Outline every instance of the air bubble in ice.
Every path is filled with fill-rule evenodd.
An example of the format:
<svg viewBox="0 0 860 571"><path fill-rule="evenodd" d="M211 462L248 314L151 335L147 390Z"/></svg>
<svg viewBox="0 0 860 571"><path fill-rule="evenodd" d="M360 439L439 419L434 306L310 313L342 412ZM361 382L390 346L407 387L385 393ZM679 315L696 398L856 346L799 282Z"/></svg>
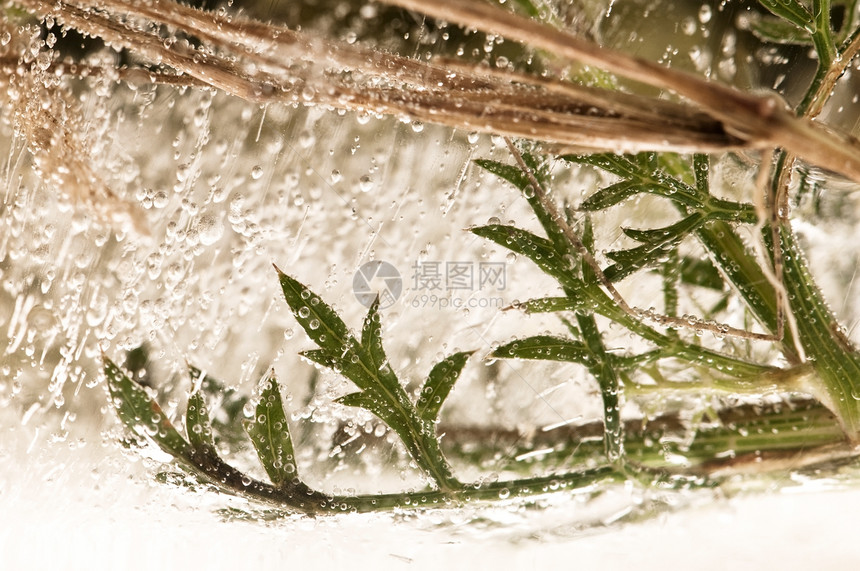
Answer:
<svg viewBox="0 0 860 571"><path fill-rule="evenodd" d="M201 217L197 225L197 229L200 243L204 245L211 245L218 241L223 235L224 228L220 220L216 220L213 216L207 214Z"/></svg>
<svg viewBox="0 0 860 571"><path fill-rule="evenodd" d="M373 186L373 181L370 175L362 175L359 180L359 187L360 191L365 193L370 191Z"/></svg>

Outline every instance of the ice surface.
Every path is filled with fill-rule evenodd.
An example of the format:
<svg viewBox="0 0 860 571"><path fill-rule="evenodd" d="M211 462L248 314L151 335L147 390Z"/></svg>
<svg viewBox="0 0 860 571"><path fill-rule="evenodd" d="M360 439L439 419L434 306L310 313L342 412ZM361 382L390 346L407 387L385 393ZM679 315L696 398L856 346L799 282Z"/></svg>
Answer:
<svg viewBox="0 0 860 571"><path fill-rule="evenodd" d="M848 528L839 525L858 502L856 491L788 497L773 495L710 506L711 494L677 499L694 510L604 534L589 527L626 517L643 498L620 489L591 504L574 499L537 517L502 512L434 514L419 522L382 516L264 522L221 521L217 511L243 502L155 483L162 456L145 459L117 445L121 432L107 403L99 370L101 351L121 361L126 351L145 345L151 358L146 373L170 415L179 415L190 383L183 373L189 361L245 394L252 394L261 376L272 366L289 392L287 406L295 422L315 421L301 460L308 481L325 488L356 486L355 476L374 476L404 460L392 446L363 463L328 455L331 435L356 413L330 403L350 388L332 373L318 373L296 354L310 345L281 298L272 263L316 290L356 329L367 309L354 294L356 270L370 260L389 262L403 277L403 293L382 315L386 350L403 378L419 381L439 358L459 350L477 350L445 413L448 421L535 428L598 415L600 402L592 381L578 367L515 363L500 368L481 361L494 344L560 327L556 321L498 311L515 301L554 291L556 285L523 261L463 230L491 220L538 228L517 192L471 163L476 157L510 161L502 140L427 124L317 107L259 106L210 90L118 82L110 74L57 86L59 99L30 84L28 94L49 99L20 116L37 125L48 112L68 114L81 128L73 151L86 151L86 168L73 176L105 185L95 196L83 196L44 148L28 148L12 107L3 108L0 209L0 505L5 524L0 535L0 557L17 569L44 565L110 567L124 561L135 567L188 564L220 566L329 563L421 568L444 560L490 568L535 568L575 561L588 567L602 562L645 569L718 562L712 566L843 562L853 552ZM657 47L656 59L744 86L761 80L731 36L711 43L705 26L712 17L696 7L680 19L685 44ZM830 299L845 300L838 309L847 324L859 320L853 293L855 255L828 246L833 237L817 234L811 222L802 235L821 255L812 259ZM450 263L477 274L485 263L504 269L505 283L469 283L455 289L431 290L418 264L445 271ZM847 222L830 229L854 245L855 199L847 191L823 201L845 215ZM559 171L567 199L576 204L594 181L592 172L577 177ZM615 43L631 8L613 4L617 18L602 32ZM358 416L360 429L386 439L384 427L370 415ZM110 69L120 56L106 50L92 55L91 66ZM418 482L412 471L383 482L399 488ZM607 248L622 238L619 232L599 237ZM487 529L472 524L479 515L496 522ZM801 210L802 219L813 221L819 210ZM813 522L818 541L805 542ZM628 48L635 52L641 40L631 36ZM696 553L676 547L696 544Z"/></svg>

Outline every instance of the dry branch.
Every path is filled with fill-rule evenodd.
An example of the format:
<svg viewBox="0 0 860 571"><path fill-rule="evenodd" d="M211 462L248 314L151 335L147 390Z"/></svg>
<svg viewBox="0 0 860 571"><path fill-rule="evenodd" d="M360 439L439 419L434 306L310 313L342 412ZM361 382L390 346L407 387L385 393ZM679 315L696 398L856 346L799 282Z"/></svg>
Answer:
<svg viewBox="0 0 860 571"><path fill-rule="evenodd" d="M383 0L392 4L473 29L492 33L676 93L690 103L667 101L579 86L569 82L489 69L479 65L438 60L423 62L239 17L209 13L166 0L131 1L123 0L17 0L20 5L43 17L51 16L65 25L101 38L112 46L125 48L154 65L165 65L216 88L251 101L314 104L392 115L464 129L530 139L555 146L631 152L643 150L714 151L742 148L783 148L810 162L860 181L860 144L855 139L794 115L776 96L753 95L598 46L568 33L477 0ZM165 29L202 41L201 49L163 34Z"/></svg>

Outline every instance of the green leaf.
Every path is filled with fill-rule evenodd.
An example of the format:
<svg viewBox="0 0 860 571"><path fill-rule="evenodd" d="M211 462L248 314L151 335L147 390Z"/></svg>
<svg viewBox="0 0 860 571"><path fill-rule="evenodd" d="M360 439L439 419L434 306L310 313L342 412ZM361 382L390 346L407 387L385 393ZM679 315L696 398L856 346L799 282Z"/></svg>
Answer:
<svg viewBox="0 0 860 571"><path fill-rule="evenodd" d="M333 309L329 306L316 294L295 279L285 274L275 267L286 300L299 324L313 341L323 349L327 349L335 353L341 353L351 338L348 328Z"/></svg>
<svg viewBox="0 0 860 571"><path fill-rule="evenodd" d="M410 453L419 446L418 441L410 436L410 418L395 407L393 407L372 390L351 393L335 399L336 403L347 406L365 409L378 417L400 436ZM420 464L423 458L413 456Z"/></svg>
<svg viewBox="0 0 860 571"><path fill-rule="evenodd" d="M813 15L805 6L796 0L759 0L760 4L775 15L810 33L815 33L816 27Z"/></svg>
<svg viewBox="0 0 860 571"><path fill-rule="evenodd" d="M573 253L572 246L562 232L556 220L552 217L538 197L528 174L518 167L488 160L477 160L475 163L511 183L521 191L535 214L557 253L562 256ZM536 157L528 153L522 153L522 159L545 195L550 194L545 184L550 175L544 164Z"/></svg>
<svg viewBox="0 0 860 571"><path fill-rule="evenodd" d="M560 361L582 363L589 363L591 359L591 354L583 343L564 338L547 335L540 335L514 341L499 347L491 353L491 357L500 358L507 358Z"/></svg>
<svg viewBox="0 0 860 571"><path fill-rule="evenodd" d="M620 281L640 270L660 264L675 249L675 244L668 244L644 245L632 249L610 252L606 255L615 262L604 270L604 275L611 281L615 282Z"/></svg>
<svg viewBox="0 0 860 571"><path fill-rule="evenodd" d="M378 299L370 308L362 330L362 342L357 341L349 332L345 324L323 300L297 281L277 270L287 301L300 323L320 348L302 353L307 359L330 368L346 377L361 390L341 398L336 402L366 409L380 418L397 434L416 463L443 489L454 489L458 484L445 460L431 425L417 414L415 407L385 357L381 342L381 327L378 314Z"/></svg>
<svg viewBox="0 0 860 571"><path fill-rule="evenodd" d="M530 184L527 176L521 169L514 165L510 165L487 159L478 159L473 162L479 166L491 173L511 183L521 191L527 188Z"/></svg>
<svg viewBox="0 0 860 571"><path fill-rule="evenodd" d="M369 396L363 391L358 391L336 398L334 401L345 406L370 409L374 406L374 399Z"/></svg>
<svg viewBox="0 0 860 571"><path fill-rule="evenodd" d="M808 31L804 30L789 22L775 17L764 17L754 20L751 29L754 35L759 39L766 42L784 45L796 45L813 46L813 41Z"/></svg>
<svg viewBox="0 0 860 571"><path fill-rule="evenodd" d="M615 366L615 360L606 352L600 332L597 326L593 315L576 314L576 318L584 341L584 350L590 357L587 363L590 373L597 379L603 402L604 424L604 444L607 457L612 463L623 463L625 454L624 449L624 426L621 420L619 395L621 394L621 384L618 370Z"/></svg>
<svg viewBox="0 0 860 571"><path fill-rule="evenodd" d="M531 18L538 19L540 16L540 11L536 5L530 0L513 0L513 2L523 13Z"/></svg>
<svg viewBox="0 0 860 571"><path fill-rule="evenodd" d="M471 229L474 234L491 240L516 253L524 255L534 262L545 273L555 278L565 287L576 288L580 286L579 280L575 278L572 258L565 259L556 252L551 241L516 227L507 225L489 225Z"/></svg>
<svg viewBox="0 0 860 571"><path fill-rule="evenodd" d="M588 197L581 205L582 209L588 211L597 211L605 209L620 203L629 198L637 194L649 191L649 187L635 180L624 180L599 190Z"/></svg>
<svg viewBox="0 0 860 571"><path fill-rule="evenodd" d="M564 155L561 159L571 162L593 166L611 173L628 180L632 179L639 178L639 167L632 162L627 156L619 155L612 153L592 153L594 154L572 155Z"/></svg>
<svg viewBox="0 0 860 571"><path fill-rule="evenodd" d="M658 244L662 243L675 242L678 238L682 238L693 231L704 222L704 217L697 212L683 219L666 227L650 229L622 228L622 232L629 237L637 241L647 244Z"/></svg>
<svg viewBox="0 0 860 571"><path fill-rule="evenodd" d="M667 227L654 230L638 230L626 229L625 233L636 239L649 242L641 246L631 249L611 252L606 255L616 263L608 267L604 272L607 278L613 281L619 281L637 271L657 264L667 256L687 234L697 229L705 222L706 218L701 213L694 213L678 222Z"/></svg>
<svg viewBox="0 0 860 571"><path fill-rule="evenodd" d="M290 487L298 482L298 475L293 446L286 417L281 398L280 389L273 371L264 379L264 386L255 413L255 417L245 422L245 428L253 444L262 465L273 484L280 488Z"/></svg>
<svg viewBox="0 0 860 571"><path fill-rule="evenodd" d="M370 357L372 363L377 370L385 364L387 360L384 350L381 337L381 319L378 311L379 307L379 298L378 295L369 309L364 321L361 337L361 346L367 353Z"/></svg>
<svg viewBox="0 0 860 571"><path fill-rule="evenodd" d="M166 415L155 401L151 399L143 388L128 377L113 361L104 357L104 369L113 406L124 425L140 436L154 442L164 451L176 457L191 462L192 452L191 446L172 425Z"/></svg>
<svg viewBox="0 0 860 571"><path fill-rule="evenodd" d="M419 417L432 422L437 420L442 404L444 403L467 361L474 351L457 352L446 358L435 365L430 372L427 380L422 389L416 407Z"/></svg>
<svg viewBox="0 0 860 571"><path fill-rule="evenodd" d="M204 398L199 390L189 396L186 413L186 431L189 442L196 453L201 455L205 458L212 458L217 457L210 420Z"/></svg>
<svg viewBox="0 0 860 571"><path fill-rule="evenodd" d="M704 209L703 197L696 188L692 187L681 180L674 178L658 167L649 166L654 163L650 154L640 155L631 157L609 153L601 153L590 155L568 155L561 158L569 161L594 166L623 178L621 183L631 183L641 188L640 192L644 192L669 199L679 204L698 210ZM610 202L616 198L623 201L625 192L635 193L622 186L612 191L618 196L611 194L593 199L598 203L604 201Z"/></svg>
<svg viewBox="0 0 860 571"><path fill-rule="evenodd" d="M328 368L336 368L340 358L340 354L334 354L330 351L325 349L317 349L313 350L306 350L299 353L299 355L313 362Z"/></svg>
<svg viewBox="0 0 860 571"><path fill-rule="evenodd" d="M566 327L574 339L581 339L582 334L578 326L567 318L563 316L559 318Z"/></svg>
<svg viewBox="0 0 860 571"><path fill-rule="evenodd" d="M210 418L216 442L226 443L233 452L246 447L246 436L242 428L243 410L249 398L235 389L226 387L224 383L189 364L188 369L195 386L199 384L199 388L215 414ZM202 381L197 382L202 376Z"/></svg>
<svg viewBox="0 0 860 571"><path fill-rule="evenodd" d="M719 291L724 290L724 284L722 276L712 262L708 258L703 259L688 257L684 257L681 261L681 281L686 284L698 286Z"/></svg>

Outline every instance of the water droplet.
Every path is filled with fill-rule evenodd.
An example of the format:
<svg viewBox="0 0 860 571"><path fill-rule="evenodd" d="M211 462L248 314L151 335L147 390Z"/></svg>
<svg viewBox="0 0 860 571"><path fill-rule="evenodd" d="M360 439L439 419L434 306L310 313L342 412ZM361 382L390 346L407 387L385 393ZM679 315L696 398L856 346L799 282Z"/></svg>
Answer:
<svg viewBox="0 0 860 571"><path fill-rule="evenodd" d="M359 182L359 187L360 191L365 193L370 191L373 186L373 181L370 175L365 174L360 177Z"/></svg>
<svg viewBox="0 0 860 571"><path fill-rule="evenodd" d="M169 201L167 193L162 190L155 193L152 198L152 204L155 208L159 209L163 209L167 206Z"/></svg>

